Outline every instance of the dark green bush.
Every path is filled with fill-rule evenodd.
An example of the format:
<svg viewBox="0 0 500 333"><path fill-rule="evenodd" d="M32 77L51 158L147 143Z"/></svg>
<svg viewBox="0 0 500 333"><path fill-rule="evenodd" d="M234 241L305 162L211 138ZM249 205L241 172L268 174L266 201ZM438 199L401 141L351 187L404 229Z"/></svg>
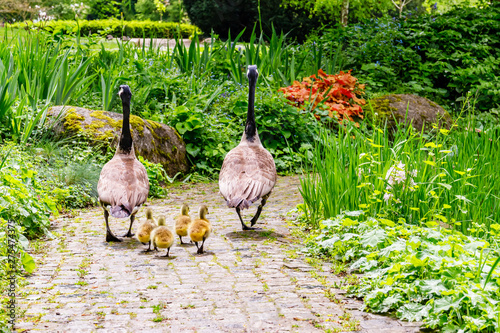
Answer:
<svg viewBox="0 0 500 333"><path fill-rule="evenodd" d="M80 28L80 34L85 36L90 34L111 35L118 37L122 35L135 38L149 37L160 38L172 38L179 33L181 38L189 38L198 30L195 26L188 24L167 22L143 21L123 21L115 19L110 19L106 20L95 20L91 21L83 20L76 21L68 20L64 20L33 23L34 22L25 22L13 24L12 27L26 27L27 25L32 28L40 28L51 33L56 34L60 33L64 35L75 34Z"/></svg>
<svg viewBox="0 0 500 333"><path fill-rule="evenodd" d="M458 107L463 97L469 91L478 91L477 108L481 110L489 110L500 103L500 6L491 6L485 9L473 8L463 8L454 10L439 16L427 15L402 21L389 18L373 20L346 28L327 29L323 35L313 41L322 45L326 53L342 43L346 69L354 68L353 74L368 84L367 91L376 92L385 92L414 93L425 96L451 107Z"/></svg>
<svg viewBox="0 0 500 333"><path fill-rule="evenodd" d="M191 21L203 31L206 35L210 35L212 30L222 38L227 38L229 30L233 37L245 29L243 39L248 40L256 23L259 31L258 14L258 0L247 1L213 0L184 0L184 5ZM285 8L282 4L282 0L260 0L261 9L262 29L267 36L271 35L273 25L277 32L289 33L289 37L302 41L310 31L318 26L317 18L314 16L309 17L309 13L304 10L291 7Z"/></svg>

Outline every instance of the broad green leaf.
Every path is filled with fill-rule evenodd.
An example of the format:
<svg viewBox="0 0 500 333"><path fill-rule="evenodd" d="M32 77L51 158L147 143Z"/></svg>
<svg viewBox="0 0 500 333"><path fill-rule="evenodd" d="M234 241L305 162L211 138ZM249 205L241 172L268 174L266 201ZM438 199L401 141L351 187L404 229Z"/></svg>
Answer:
<svg viewBox="0 0 500 333"><path fill-rule="evenodd" d="M361 237L361 244L365 247L369 246L374 247L378 244L382 242L386 239L387 235L385 231L380 229L374 229Z"/></svg>
<svg viewBox="0 0 500 333"><path fill-rule="evenodd" d="M434 307L433 311L437 313L444 312L442 311L447 311L453 308L454 309L459 309L460 305L460 303L463 298L461 298L454 300L453 296L445 296L445 297L438 299L437 298L434 302Z"/></svg>
<svg viewBox="0 0 500 333"><path fill-rule="evenodd" d="M400 307L397 311L398 317L403 320L414 321L420 321L423 319L428 317L429 311L431 307L430 305L424 305L412 302L408 302Z"/></svg>
<svg viewBox="0 0 500 333"><path fill-rule="evenodd" d="M26 252L22 252L21 259L24 270L28 273L32 273L35 270L36 266L34 259L27 253Z"/></svg>

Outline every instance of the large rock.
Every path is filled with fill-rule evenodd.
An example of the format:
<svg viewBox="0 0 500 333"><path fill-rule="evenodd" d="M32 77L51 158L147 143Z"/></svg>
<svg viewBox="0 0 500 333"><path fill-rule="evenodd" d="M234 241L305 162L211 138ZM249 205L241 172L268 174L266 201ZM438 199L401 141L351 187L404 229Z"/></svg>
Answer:
<svg viewBox="0 0 500 333"><path fill-rule="evenodd" d="M383 125L387 120L387 125L390 130L396 130L396 121L400 124L406 125L410 123L419 133L425 125L425 131L432 129L432 125L437 123L440 128L443 127L449 129L452 123L451 116L442 107L426 98L415 95L407 94L391 94L382 96L377 98L371 99L367 105L363 108L367 117L371 118L377 123Z"/></svg>
<svg viewBox="0 0 500 333"><path fill-rule="evenodd" d="M130 121L132 134L136 155L139 155L151 162L157 163L161 163L168 175L172 177L178 172L187 172L189 168L186 156L186 148L184 142L176 130L166 125L131 115ZM116 147L121 133L122 119L122 114L112 112L91 110L83 108L67 106L63 108L62 106L53 106L48 113L49 117L57 121L54 126L55 133L65 137L74 135L78 133L83 133L91 140L97 142L108 142L112 147Z"/></svg>

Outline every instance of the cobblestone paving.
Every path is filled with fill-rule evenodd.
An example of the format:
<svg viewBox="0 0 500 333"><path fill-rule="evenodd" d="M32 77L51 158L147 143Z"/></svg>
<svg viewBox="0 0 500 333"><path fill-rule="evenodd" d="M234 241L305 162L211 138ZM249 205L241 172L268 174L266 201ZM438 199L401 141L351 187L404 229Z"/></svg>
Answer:
<svg viewBox="0 0 500 333"><path fill-rule="evenodd" d="M192 217L202 203L209 206L209 216L215 230L205 245L206 253L197 256L195 246L190 244L182 246L177 242L170 252L171 258L159 257L157 253L144 253L145 246L134 239L128 239L121 243L106 243L104 221L101 209L96 208L72 218L61 218L54 222L54 232L58 237L44 244L44 254L37 255L38 269L28 280L19 301L25 317L17 324L18 330L56 332L191 332L320 332L325 331L340 332L355 328L362 332L419 332L418 324L404 322L359 311L360 301L343 298L343 291L335 288L340 279L331 273L329 264L311 265L293 249L300 245L300 240L293 239L286 221L288 211L301 201L298 177L281 177L263 212L258 224L264 230L243 232L236 213L226 207L218 192L217 184L188 184L171 188L167 199L148 202L155 215L165 214L171 226L183 202L190 204ZM111 229L118 235L124 234L128 227L128 220L110 219ZM144 208L138 214L138 220L144 219ZM245 214L247 221L256 208Z"/></svg>

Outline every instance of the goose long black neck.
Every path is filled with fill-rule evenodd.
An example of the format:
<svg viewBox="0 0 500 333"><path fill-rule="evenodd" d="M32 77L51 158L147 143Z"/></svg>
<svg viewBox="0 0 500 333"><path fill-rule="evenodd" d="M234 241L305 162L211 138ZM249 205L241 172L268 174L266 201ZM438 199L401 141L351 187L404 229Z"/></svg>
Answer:
<svg viewBox="0 0 500 333"><path fill-rule="evenodd" d="M256 136L256 127L254 107L255 101L255 93L256 85L258 74L255 66L249 66L248 74L249 84L248 106L247 117L245 128L245 132L246 140L253 142Z"/></svg>
<svg viewBox="0 0 500 333"><path fill-rule="evenodd" d="M132 138L130 128L130 96L126 96L125 97L123 93L121 97L122 98L123 116L122 132L119 143L119 147L123 153L129 153L132 148Z"/></svg>

